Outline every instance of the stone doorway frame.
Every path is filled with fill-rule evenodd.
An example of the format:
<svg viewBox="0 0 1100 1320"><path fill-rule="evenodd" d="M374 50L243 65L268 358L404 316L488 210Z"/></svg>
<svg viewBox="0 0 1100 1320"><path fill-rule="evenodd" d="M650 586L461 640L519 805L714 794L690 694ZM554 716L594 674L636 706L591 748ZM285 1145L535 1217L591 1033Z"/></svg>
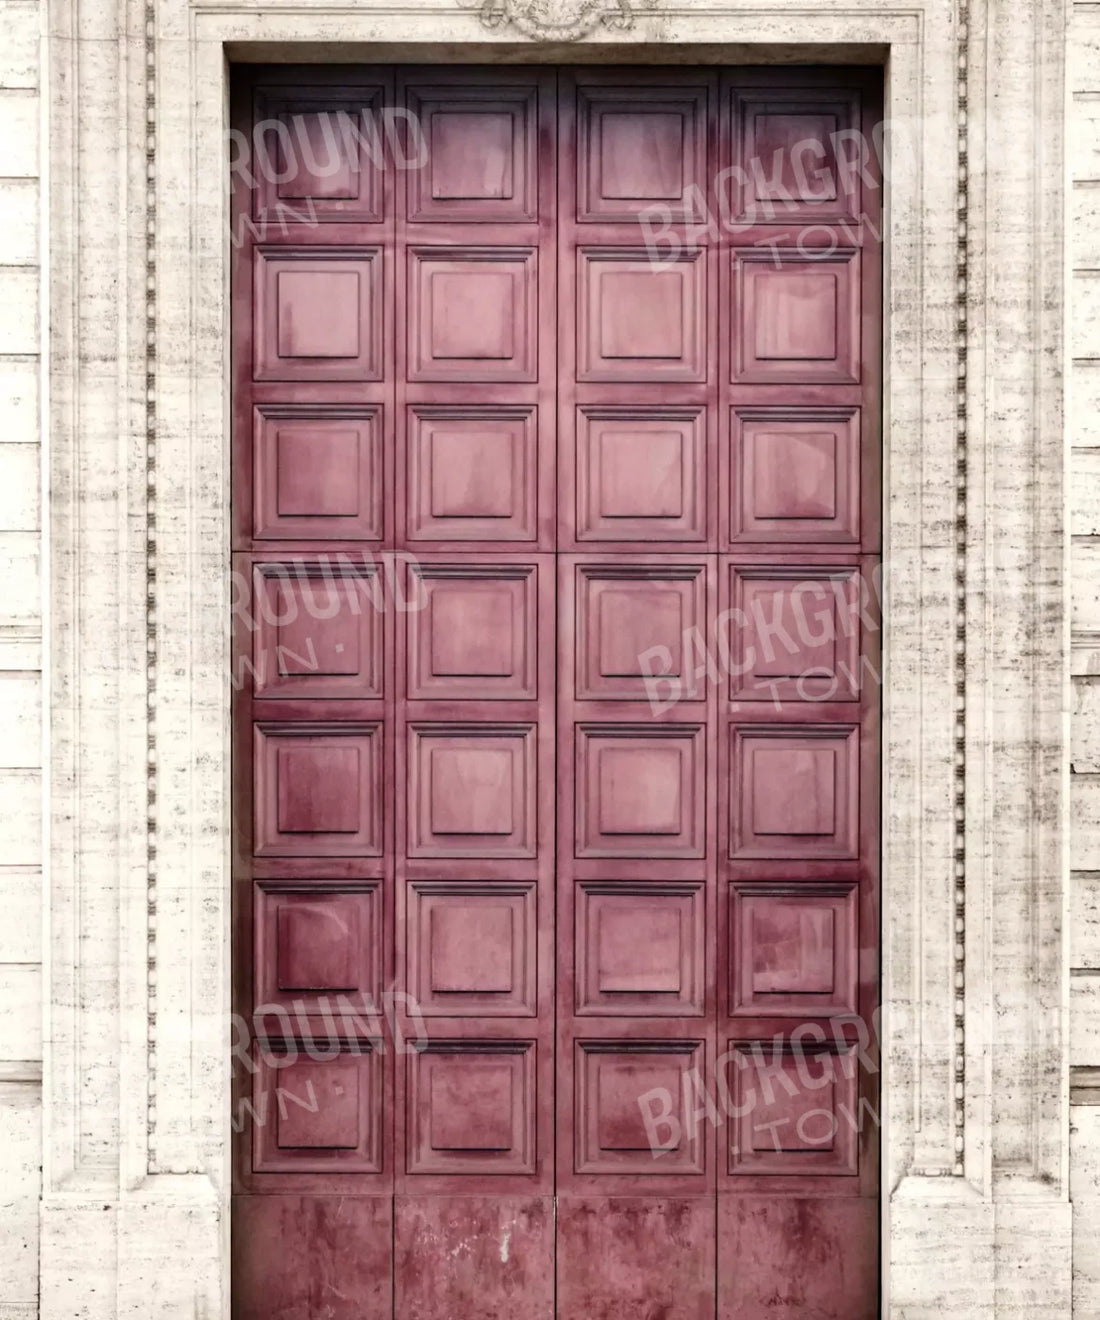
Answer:
<svg viewBox="0 0 1100 1320"><path fill-rule="evenodd" d="M1064 9L1040 0L911 0L911 4L695 0L616 5L584 35L544 40L523 31L526 0L491 0L488 12L446 0L268 3L222 0L54 0L48 14L50 286L48 586L51 684L41 1314L48 1320L228 1316L229 1084L229 373L227 139L229 61L881 62L896 153L886 199L884 454L886 593L883 820L884 986L884 1313L897 1318L1069 1316L1071 1276L1067 1029L1066 551L1063 413ZM590 6L555 0L564 15Z"/></svg>

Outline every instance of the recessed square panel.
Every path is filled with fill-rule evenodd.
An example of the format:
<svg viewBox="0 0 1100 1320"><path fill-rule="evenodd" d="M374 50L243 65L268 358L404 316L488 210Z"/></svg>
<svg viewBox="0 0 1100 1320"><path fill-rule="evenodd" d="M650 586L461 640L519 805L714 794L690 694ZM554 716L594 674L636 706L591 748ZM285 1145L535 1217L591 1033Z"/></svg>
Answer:
<svg viewBox="0 0 1100 1320"><path fill-rule="evenodd" d="M384 588L377 565L335 567L317 560L282 563L266 562L253 565L253 638L254 692L257 697L316 697L381 698L384 680L383 644Z"/></svg>
<svg viewBox="0 0 1100 1320"><path fill-rule="evenodd" d="M378 723L286 723L262 722L255 725L254 766L254 831L256 856L377 856L381 854L382 728Z"/></svg>
<svg viewBox="0 0 1100 1320"><path fill-rule="evenodd" d="M839 219L863 215L861 187L868 174L870 145L859 132L859 95L820 89L782 89L766 95L734 92L732 98L735 149L740 169L733 175L740 196L730 199L730 210L744 223L764 223L776 219Z"/></svg>
<svg viewBox="0 0 1100 1320"><path fill-rule="evenodd" d="M412 881L407 889L407 989L425 1016L479 1017L484 1016L534 1016L536 1012L536 979L537 899L534 884L505 882L440 882Z"/></svg>
<svg viewBox="0 0 1100 1320"><path fill-rule="evenodd" d="M256 128L237 166L237 175L252 183L253 217L260 234L281 235L293 225L311 226L338 221L361 223L383 220L387 125L383 122L382 87L366 84L359 86L326 87L322 96L293 88L263 87L256 92Z"/></svg>
<svg viewBox="0 0 1100 1320"><path fill-rule="evenodd" d="M858 542L860 537L860 436L858 408L735 408L731 416L730 511L730 539L736 542Z"/></svg>
<svg viewBox="0 0 1100 1320"><path fill-rule="evenodd" d="M858 812L859 802L858 725L735 725L731 727L730 828L730 856L734 858L780 858L803 859L855 858L858 854Z"/></svg>
<svg viewBox="0 0 1100 1320"><path fill-rule="evenodd" d="M475 724L414 724L409 727L408 768L408 856L413 857L532 857L536 855L536 730L533 725Z"/></svg>
<svg viewBox="0 0 1100 1320"><path fill-rule="evenodd" d="M252 1130L253 1171L259 1173L378 1173L382 1166L382 1058L368 1041L359 1042L355 1049L322 1042L305 1043L300 1041L277 1046L257 1046L252 1103L256 1116Z"/></svg>
<svg viewBox="0 0 1100 1320"><path fill-rule="evenodd" d="M297 1063L292 1070L294 1080L303 1082L310 1102L300 1107L284 1104L281 1112L276 1109L277 1145L282 1150L322 1149L339 1150L355 1150L360 1142L361 1113L358 1070L353 1062L321 1064Z"/></svg>
<svg viewBox="0 0 1100 1320"><path fill-rule="evenodd" d="M685 1112L685 1079L690 1072L703 1076L706 1050L702 1041L580 1040L576 1042L575 1083L577 1089L574 1164L575 1173L648 1175L705 1173L705 1122L688 1121ZM673 1121L656 1122L657 1114Z"/></svg>
<svg viewBox="0 0 1100 1320"><path fill-rule="evenodd" d="M417 598L423 607L406 613L407 647L407 695L413 699L533 699L537 694L538 629L537 624L538 568L534 565L494 564L439 565L423 564L411 569L419 584Z"/></svg>
<svg viewBox="0 0 1100 1320"><path fill-rule="evenodd" d="M706 419L702 408L622 407L582 406L577 411L575 461L575 533L577 541L702 541L706 539L705 479Z"/></svg>
<svg viewBox="0 0 1100 1320"><path fill-rule="evenodd" d="M858 1108L858 1059L855 1051L798 1049L793 1043L780 1048L770 1042L729 1042L728 1084L734 1116L728 1127L727 1170L733 1175L855 1175L858 1171L859 1123L873 1121Z"/></svg>
<svg viewBox="0 0 1100 1320"><path fill-rule="evenodd" d="M406 515L408 539L438 541L534 541L538 533L538 455L537 412L533 406L439 406L411 405L408 416Z"/></svg>
<svg viewBox="0 0 1100 1320"><path fill-rule="evenodd" d="M705 893L703 884L624 881L580 881L575 889L575 976L577 1013L610 1016L690 1016L704 1012L705 944Z"/></svg>
<svg viewBox="0 0 1100 1320"><path fill-rule="evenodd" d="M323 539L380 540L383 535L382 412L379 406L351 407L260 405L255 409L254 446L253 536L257 539Z"/></svg>
<svg viewBox="0 0 1100 1320"><path fill-rule="evenodd" d="M433 1040L422 1050L406 1056L408 1087L406 1170L409 1174L529 1174L535 1171L535 1043L529 1040L463 1040L451 1041Z"/></svg>
<svg viewBox="0 0 1100 1320"><path fill-rule="evenodd" d="M363 1009L364 994L371 1005L380 1006L382 985L382 925L381 896L377 883L318 883L305 886L273 881L256 882L254 926L256 980L256 1004L277 1004L296 1012L339 1011L340 996Z"/></svg>
<svg viewBox="0 0 1100 1320"><path fill-rule="evenodd" d="M537 335L537 249L520 247L424 247L409 249L408 324L408 374L411 381L532 381L536 379Z"/></svg>
<svg viewBox="0 0 1100 1320"><path fill-rule="evenodd" d="M704 698L692 645L705 629L706 570L704 564L635 565L625 564L578 564L575 570L576 697L583 700L647 700L652 696L664 702L672 700L696 701ZM659 685L648 686L654 675L660 678Z"/></svg>
<svg viewBox="0 0 1100 1320"><path fill-rule="evenodd" d="M857 701L864 679L860 648L861 638L860 615L861 578L856 567L730 565L729 569L731 613L729 637L731 699L749 701Z"/></svg>
<svg viewBox="0 0 1100 1320"><path fill-rule="evenodd" d="M699 724L659 724L580 724L576 731L576 829L575 848L577 857L699 858L705 854L705 728Z"/></svg>
<svg viewBox="0 0 1100 1320"><path fill-rule="evenodd" d="M803 249L738 249L732 253L734 294L731 377L735 383L858 383L860 378L859 337L859 249Z"/></svg>
<svg viewBox="0 0 1100 1320"><path fill-rule="evenodd" d="M410 221L519 222L537 219L538 171L537 158L538 134L536 87L442 86L414 86L407 91L407 106L419 125L423 141L423 159L418 167L407 171L408 217Z"/></svg>
<svg viewBox="0 0 1100 1320"><path fill-rule="evenodd" d="M579 381L630 382L663 381L702 382L706 379L705 321L706 307L705 278L707 256L704 250L688 251L673 260L657 263L644 248L588 248L577 252L577 377Z"/></svg>
<svg viewBox="0 0 1100 1320"><path fill-rule="evenodd" d="M579 86L577 90L578 156L578 220L632 221L652 207L660 218L681 220L696 217L706 177L707 95L706 86L666 88L643 86Z"/></svg>
<svg viewBox="0 0 1100 1320"><path fill-rule="evenodd" d="M382 292L382 253L380 248L295 247L258 245L254 251L254 378L258 381L371 381L381 379L383 307Z"/></svg>
<svg viewBox="0 0 1100 1320"><path fill-rule="evenodd" d="M784 1016L823 1016L857 1012L858 940L858 893L854 884L760 884L736 884L730 887L729 1005L731 1015Z"/></svg>

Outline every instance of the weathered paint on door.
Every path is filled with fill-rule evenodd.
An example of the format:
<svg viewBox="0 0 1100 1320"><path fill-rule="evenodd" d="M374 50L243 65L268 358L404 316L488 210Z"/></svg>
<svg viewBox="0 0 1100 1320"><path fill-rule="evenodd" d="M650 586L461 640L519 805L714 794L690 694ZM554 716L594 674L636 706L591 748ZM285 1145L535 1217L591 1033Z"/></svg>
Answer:
<svg viewBox="0 0 1100 1320"><path fill-rule="evenodd" d="M855 69L348 68L255 70L237 82L234 184L235 996L242 1020L235 1060L234 1294L240 1320L540 1318L868 1320L878 1313L878 664L880 260L875 78Z"/></svg>

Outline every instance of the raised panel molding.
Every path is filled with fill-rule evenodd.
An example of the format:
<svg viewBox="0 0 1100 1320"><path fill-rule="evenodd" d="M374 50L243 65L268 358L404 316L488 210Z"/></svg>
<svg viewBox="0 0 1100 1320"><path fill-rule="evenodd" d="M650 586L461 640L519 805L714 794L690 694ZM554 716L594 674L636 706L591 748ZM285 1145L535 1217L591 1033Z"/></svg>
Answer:
<svg viewBox="0 0 1100 1320"><path fill-rule="evenodd" d="M382 177L385 166L386 142L382 117L384 88L366 84L353 87L326 87L322 96L311 97L303 88L292 86L259 88L255 95L255 119L258 124L253 215L257 224L269 223L274 233L300 225L307 229L321 222L377 223L383 220ZM270 169L262 168L261 161L270 162Z"/></svg>
<svg viewBox="0 0 1100 1320"><path fill-rule="evenodd" d="M729 1041L729 1087L734 1115L728 1127L727 1172L732 1175L852 1177L858 1173L858 1063L853 1050L810 1051L788 1048L776 1051L771 1043Z"/></svg>
<svg viewBox="0 0 1100 1320"><path fill-rule="evenodd" d="M690 702L706 699L696 668L693 643L705 634L707 569L700 563L635 564L602 562L577 564L575 579L576 700L647 700L646 678L655 672L675 684L679 699ZM660 651L661 663L647 669L646 657Z"/></svg>
<svg viewBox="0 0 1100 1320"><path fill-rule="evenodd" d="M536 379L538 278L536 247L410 247L408 254L408 376L410 381L532 382Z"/></svg>
<svg viewBox="0 0 1100 1320"><path fill-rule="evenodd" d="M256 1005L276 1005L306 1014L337 1009L341 994L354 1003L382 1004L384 926L381 891L378 882L345 883L316 881L306 885L270 880L257 882L254 891L254 965L259 975L254 997Z"/></svg>
<svg viewBox="0 0 1100 1320"><path fill-rule="evenodd" d="M865 586L856 567L829 567L814 565L734 565L728 568L731 612L729 650L732 660L729 687L730 701L793 702L857 702L864 683L861 614Z"/></svg>
<svg viewBox="0 0 1100 1320"><path fill-rule="evenodd" d="M470 405L413 405L409 408L407 437L406 526L409 541L534 541L538 535L538 414L535 406Z"/></svg>
<svg viewBox="0 0 1100 1320"><path fill-rule="evenodd" d="M535 1072L535 1041L522 1040L431 1040L425 1047L406 1056L408 1091L406 1171L410 1174L449 1174L453 1175L522 1174L534 1172L536 1159Z"/></svg>
<svg viewBox="0 0 1100 1320"><path fill-rule="evenodd" d="M530 700L537 697L539 570L534 564L420 564L410 570L419 581L424 608L406 613L407 641L406 693L410 700L449 700L472 699Z"/></svg>
<svg viewBox="0 0 1100 1320"><path fill-rule="evenodd" d="M374 405L359 407L328 405L263 404L256 407L253 446L253 535L256 539L381 540L383 535L382 407Z"/></svg>
<svg viewBox="0 0 1100 1320"><path fill-rule="evenodd" d="M733 91L732 98L733 130L743 164L743 177L736 180L736 201L730 207L742 224L795 220L800 222L850 220L861 217L863 173L850 150L859 137L860 94L793 86L789 89L768 89L767 93Z"/></svg>
<svg viewBox="0 0 1100 1320"><path fill-rule="evenodd" d="M427 158L422 168L407 170L408 218L416 223L452 221L510 223L537 220L538 173L537 150L538 118L536 89L441 85L415 85L406 89L406 107L420 122Z"/></svg>
<svg viewBox="0 0 1100 1320"><path fill-rule="evenodd" d="M636 383L650 381L702 382L706 380L705 334L707 252L691 249L658 266L644 248L592 247L579 250L577 272L577 377L579 381Z"/></svg>
<svg viewBox="0 0 1100 1320"><path fill-rule="evenodd" d="M858 956L857 891L855 884L732 883L729 888L731 957L728 1000L730 1016L824 1017L857 1013Z"/></svg>
<svg viewBox="0 0 1100 1320"><path fill-rule="evenodd" d="M705 541L707 536L706 482L706 410L688 407L583 405L577 409L574 453L563 460L563 514L567 527L571 520L576 541ZM570 484L574 493L573 508L567 503Z"/></svg>
<svg viewBox="0 0 1100 1320"><path fill-rule="evenodd" d="M254 374L257 381L375 381L381 379L383 342L382 253L380 248L258 246L255 252Z"/></svg>
<svg viewBox="0 0 1100 1320"><path fill-rule="evenodd" d="M685 1113L685 1075L693 1070L703 1076L706 1048L701 1040L581 1039L575 1042L576 1123L574 1133L574 1171L579 1174L704 1175L707 1122L689 1122ZM669 1115L678 1121L679 1133L673 1127L665 1145L652 1143L639 1098L654 1090L669 1101Z"/></svg>
<svg viewBox="0 0 1100 1320"><path fill-rule="evenodd" d="M409 858L493 857L534 858L537 854L536 819L537 727L529 724L439 724L414 722L409 725L407 812Z"/></svg>
<svg viewBox="0 0 1100 1320"><path fill-rule="evenodd" d="M644 857L653 859L702 858L705 854L705 727L693 723L623 724L581 723L576 726L575 849L576 857Z"/></svg>
<svg viewBox="0 0 1100 1320"><path fill-rule="evenodd" d="M706 950L705 892L703 883L673 883L622 880L616 881L581 881L576 883L574 951L577 1014L604 1016L690 1016L704 1013Z"/></svg>
<svg viewBox="0 0 1100 1320"><path fill-rule="evenodd" d="M378 566L332 565L326 562L301 560L288 562L265 561L254 564L252 605L254 688L256 698L381 698L385 686L383 584Z"/></svg>
<svg viewBox="0 0 1100 1320"><path fill-rule="evenodd" d="M380 856L382 851L383 787L382 729L379 723L287 723L262 720L254 725L254 850L257 857Z"/></svg>
<svg viewBox="0 0 1100 1320"><path fill-rule="evenodd" d="M730 542L860 542L860 419L859 408L739 407L732 409L729 472Z"/></svg>
<svg viewBox="0 0 1100 1320"><path fill-rule="evenodd" d="M657 203L667 207L670 218L688 220L699 219L699 201L706 186L707 86L693 90L681 84L673 88L620 85L614 87L585 85L583 81L577 87L578 144L577 159L578 221L630 221Z"/></svg>
<svg viewBox="0 0 1100 1320"><path fill-rule="evenodd" d="M731 344L731 379L736 383L859 383L860 250L835 247L819 251L799 248L737 249L732 253L735 330Z"/></svg>
<svg viewBox="0 0 1100 1320"><path fill-rule="evenodd" d="M364 1174L381 1172L383 1056L368 1042L360 1041L355 1049L341 1049L327 1042L259 1046L254 1051L257 1065L253 1085L255 1113L263 1118L252 1123L252 1167L255 1174L342 1172Z"/></svg>
<svg viewBox="0 0 1100 1320"><path fill-rule="evenodd" d="M858 853L859 762L857 725L745 724L731 726L729 854L732 859L762 858L811 860L854 859Z"/></svg>
<svg viewBox="0 0 1100 1320"><path fill-rule="evenodd" d="M536 984L537 895L534 883L447 881L410 881L406 899L406 986L425 1017L531 1017L537 1013Z"/></svg>

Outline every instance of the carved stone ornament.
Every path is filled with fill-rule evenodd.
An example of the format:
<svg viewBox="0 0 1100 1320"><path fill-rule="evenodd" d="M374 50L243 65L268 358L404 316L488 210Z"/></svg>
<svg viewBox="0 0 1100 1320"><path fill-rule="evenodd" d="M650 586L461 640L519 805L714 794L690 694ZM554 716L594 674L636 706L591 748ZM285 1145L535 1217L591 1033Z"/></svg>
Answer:
<svg viewBox="0 0 1100 1320"><path fill-rule="evenodd" d="M481 24L490 29L509 27L532 39L567 41L579 40L601 25L613 30L626 31L632 28L635 20L632 0L483 0L479 14Z"/></svg>

